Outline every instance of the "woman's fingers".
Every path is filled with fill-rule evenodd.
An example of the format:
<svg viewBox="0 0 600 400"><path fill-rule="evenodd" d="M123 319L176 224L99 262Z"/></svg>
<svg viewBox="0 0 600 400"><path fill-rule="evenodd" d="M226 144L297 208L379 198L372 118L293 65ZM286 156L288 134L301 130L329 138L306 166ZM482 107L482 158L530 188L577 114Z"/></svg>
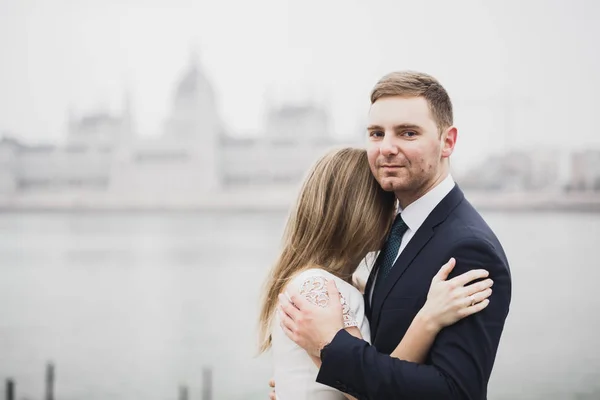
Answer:
<svg viewBox="0 0 600 400"><path fill-rule="evenodd" d="M488 299L484 299L484 300L471 306L470 306L463 308L462 317L465 317L476 313L481 311L486 308L489 304L490 300Z"/></svg>
<svg viewBox="0 0 600 400"><path fill-rule="evenodd" d="M486 279L486 280L474 283L475 284L468 285L460 290L464 292L466 296L469 296L482 291L493 286L493 279Z"/></svg>
<svg viewBox="0 0 600 400"><path fill-rule="evenodd" d="M456 261L454 258L450 258L450 259L447 263L443 265L433 279L434 282L445 281L455 266L456 265Z"/></svg>
<svg viewBox="0 0 600 400"><path fill-rule="evenodd" d="M478 269L473 269L475 270L470 270L460 275L455 277L448 281L452 283L457 286L464 286L468 283L474 280L478 279L487 278L489 274L488 270Z"/></svg>
<svg viewBox="0 0 600 400"><path fill-rule="evenodd" d="M465 297L463 300L456 303L459 309L472 306L481 302L487 299L491 296L492 292L492 288L488 288L484 290Z"/></svg>
<svg viewBox="0 0 600 400"><path fill-rule="evenodd" d="M490 297L492 293L492 288L488 288L484 290L476 293L470 296L472 304L473 303L478 303Z"/></svg>

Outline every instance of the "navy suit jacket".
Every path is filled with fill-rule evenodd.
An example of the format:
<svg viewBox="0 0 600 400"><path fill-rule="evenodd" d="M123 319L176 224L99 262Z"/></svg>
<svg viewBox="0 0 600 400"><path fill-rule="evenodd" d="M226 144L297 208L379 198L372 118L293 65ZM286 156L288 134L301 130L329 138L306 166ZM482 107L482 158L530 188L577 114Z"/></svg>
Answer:
<svg viewBox="0 0 600 400"><path fill-rule="evenodd" d="M375 293L371 305L368 295L373 284L374 269L371 273L365 292L366 313L370 323L372 345L341 330L321 352L322 364L317 378L317 382L339 389L360 399L422 399L433 400L440 399L483 400L487 398L487 387L511 301L511 276L507 258L496 236L456 185L429 215L401 253L382 287ZM443 329L438 335L424 365L396 359L389 356L401 340L418 311L424 304L433 277L451 257L456 258L456 265L449 279L472 269L487 269L494 282L490 303L484 310Z"/></svg>

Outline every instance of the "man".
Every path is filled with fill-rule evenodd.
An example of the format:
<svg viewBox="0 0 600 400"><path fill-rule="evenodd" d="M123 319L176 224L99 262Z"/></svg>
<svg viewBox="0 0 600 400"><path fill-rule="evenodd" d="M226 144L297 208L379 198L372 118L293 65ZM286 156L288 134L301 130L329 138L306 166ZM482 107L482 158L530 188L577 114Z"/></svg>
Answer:
<svg viewBox="0 0 600 400"><path fill-rule="evenodd" d="M452 104L446 91L436 79L427 74L405 71L388 74L377 83L372 92L369 119L367 152L372 173L383 188L394 192L398 200L399 213L369 278L365 291L366 312L370 323L372 345L351 335L343 329L340 305L332 300L326 308L315 306L294 292L291 297L293 304L281 298L282 328L292 340L322 361L317 382L333 387L360 399L458 399L479 400L487 398L487 388L511 299L511 278L507 258L496 236L467 200L450 175L449 159L457 141L457 130L453 123ZM401 340L418 310L423 306L432 279L440 266L453 256L457 260L452 276L474 269L486 268L495 283L488 308L442 330L436 338L425 364L421 365L392 358L389 354ZM336 286L329 285L329 296L337 296Z"/></svg>

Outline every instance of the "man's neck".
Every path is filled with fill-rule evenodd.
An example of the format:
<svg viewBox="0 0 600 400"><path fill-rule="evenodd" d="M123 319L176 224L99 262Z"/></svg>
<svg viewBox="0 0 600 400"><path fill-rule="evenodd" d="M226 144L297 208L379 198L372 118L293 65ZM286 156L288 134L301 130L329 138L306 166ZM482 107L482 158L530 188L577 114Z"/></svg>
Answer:
<svg viewBox="0 0 600 400"><path fill-rule="evenodd" d="M426 183L419 188L415 191L411 192L397 192L395 193L400 205L401 209L404 209L422 197L442 182L448 177L449 173L448 169L444 169L436 178Z"/></svg>

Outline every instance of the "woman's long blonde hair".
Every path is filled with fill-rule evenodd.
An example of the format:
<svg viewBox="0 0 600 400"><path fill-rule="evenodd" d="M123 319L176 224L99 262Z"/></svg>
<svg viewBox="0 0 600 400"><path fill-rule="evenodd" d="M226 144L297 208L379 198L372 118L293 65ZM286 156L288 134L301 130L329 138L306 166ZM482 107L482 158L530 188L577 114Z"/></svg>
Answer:
<svg viewBox="0 0 600 400"><path fill-rule="evenodd" d="M283 238L283 248L266 282L259 321L260 339L259 349L260 353L269 349L271 344L271 322L278 300L278 296L297 272L312 266L318 266L348 282L361 261L369 252L381 249L395 212L395 197L393 193L384 191L371 174L365 149L345 148L328 153L316 162L303 183L295 208L288 219Z"/></svg>

